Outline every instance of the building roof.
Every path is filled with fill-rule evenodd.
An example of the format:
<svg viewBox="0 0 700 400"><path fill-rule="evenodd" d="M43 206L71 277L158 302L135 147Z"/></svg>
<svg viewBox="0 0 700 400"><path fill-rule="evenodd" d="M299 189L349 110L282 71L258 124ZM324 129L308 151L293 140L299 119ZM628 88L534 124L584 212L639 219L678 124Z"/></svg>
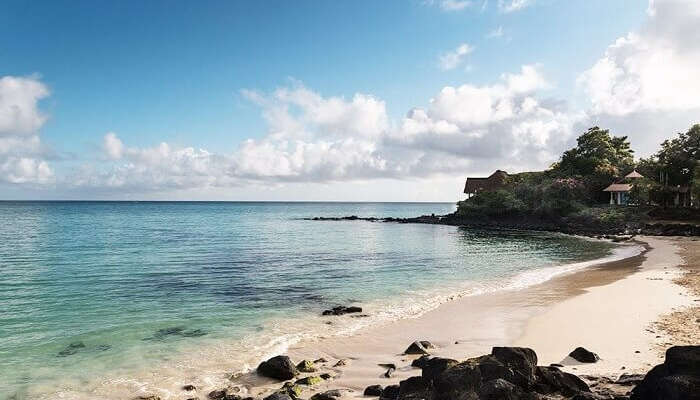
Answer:
<svg viewBox="0 0 700 400"><path fill-rule="evenodd" d="M631 184L619 183L614 183L609 186L602 191L607 192L628 192L631 190L632 186Z"/></svg>
<svg viewBox="0 0 700 400"><path fill-rule="evenodd" d="M502 187L505 180L508 176L507 172L501 170L497 170L488 177L468 177L465 183L464 193L468 194L472 193L476 193L483 190L494 190Z"/></svg>
<svg viewBox="0 0 700 400"><path fill-rule="evenodd" d="M643 178L643 175L642 175L635 170L633 170L633 171L625 176L625 178L634 179L639 178Z"/></svg>

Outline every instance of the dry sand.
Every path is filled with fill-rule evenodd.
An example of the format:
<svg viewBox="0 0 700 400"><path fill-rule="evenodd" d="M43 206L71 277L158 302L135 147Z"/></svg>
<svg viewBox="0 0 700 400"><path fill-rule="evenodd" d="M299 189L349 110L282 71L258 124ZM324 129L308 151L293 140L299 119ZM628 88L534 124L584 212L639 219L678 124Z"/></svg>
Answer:
<svg viewBox="0 0 700 400"><path fill-rule="evenodd" d="M335 337L313 342L302 342L287 352L293 360L325 358L328 362L316 374L329 371L335 378L306 391L304 396L309 397L316 391L343 388L343 398L362 397L363 388L372 384L390 385L421 372L409 365L416 356L402 355L403 350L414 340L428 340L439 346L432 354L461 359L489 353L492 346L510 345L531 347L537 352L541 365L563 362L565 370L578 374L616 376L624 372L646 372L650 367L662 361L662 350L681 339L676 332L697 330L697 319L687 320L697 296L678 284L689 277L679 266L685 261L696 267L700 258L700 244L687 239L639 237L639 241L647 244L647 250L643 255L592 267L525 289L461 298L443 305L417 318L403 320L364 330L350 337ZM254 395L261 395L281 385L249 374L233 380L233 384ZM565 356L577 346L583 346L599 354L602 360L597 363L581 365ZM379 365L391 363L398 367L390 379L383 376L386 368ZM697 285L698 269L694 268L694 280L688 285ZM345 360L345 365L333 367L338 360ZM698 342L689 332L688 340Z"/></svg>

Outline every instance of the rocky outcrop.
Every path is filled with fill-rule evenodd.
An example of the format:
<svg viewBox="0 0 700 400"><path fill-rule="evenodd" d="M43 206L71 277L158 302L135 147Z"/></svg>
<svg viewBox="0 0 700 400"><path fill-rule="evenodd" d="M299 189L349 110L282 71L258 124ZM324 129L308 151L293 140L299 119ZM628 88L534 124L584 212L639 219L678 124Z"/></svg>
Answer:
<svg viewBox="0 0 700 400"><path fill-rule="evenodd" d="M537 367L537 355L530 348L510 347L493 347L491 354L460 362L456 360L437 357L423 360L422 376L412 377L400 382L398 390L394 391L386 389L382 392L381 399L390 400L439 400L524 399L567 398L583 394L589 394L590 390L586 383L574 375L566 373L555 367Z"/></svg>
<svg viewBox="0 0 700 400"><path fill-rule="evenodd" d="M303 360L297 364L296 367L299 372L305 373L309 373L316 372L316 368L314 362L313 362L309 360Z"/></svg>
<svg viewBox="0 0 700 400"><path fill-rule="evenodd" d="M309 399L311 400L336 400L341 397L341 393L340 390L330 390L320 393L318 393L314 395Z"/></svg>
<svg viewBox="0 0 700 400"><path fill-rule="evenodd" d="M403 352L406 354L429 354L428 350L435 347L431 342L427 341L415 341Z"/></svg>
<svg viewBox="0 0 700 400"><path fill-rule="evenodd" d="M381 385L371 385L367 387L366 387L363 393L364 396L381 396L383 391L383 389Z"/></svg>
<svg viewBox="0 0 700 400"><path fill-rule="evenodd" d="M664 363L656 366L649 371L644 378L632 391L631 400L650 400L654 399L677 400L700 400L700 346L675 346L667 349Z"/></svg>
<svg viewBox="0 0 700 400"><path fill-rule="evenodd" d="M362 307L352 306L338 306L331 309L325 310L322 313L322 315L327 316L331 315L338 316L353 313L362 313Z"/></svg>
<svg viewBox="0 0 700 400"><path fill-rule="evenodd" d="M568 355L575 360L584 363L595 363L600 359L598 355L582 347L578 347Z"/></svg>
<svg viewBox="0 0 700 400"><path fill-rule="evenodd" d="M300 373L299 372L296 367L291 361L289 357L285 356L279 355L261 363L260 364L257 369L258 375L280 380L288 380L293 378Z"/></svg>

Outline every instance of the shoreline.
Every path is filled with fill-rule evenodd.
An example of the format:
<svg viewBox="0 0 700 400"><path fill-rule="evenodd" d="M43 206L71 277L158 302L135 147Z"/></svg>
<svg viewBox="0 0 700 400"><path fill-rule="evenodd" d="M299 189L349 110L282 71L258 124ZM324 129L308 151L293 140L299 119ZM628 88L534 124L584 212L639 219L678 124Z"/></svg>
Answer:
<svg viewBox="0 0 700 400"><path fill-rule="evenodd" d="M681 274L680 266L683 262L679 253L678 240L643 237L647 250L642 254L616 261L594 265L523 289L465 297L446 302L418 317L399 320L382 326L367 328L348 337L335 337L299 343L290 347L286 353L293 361L327 359L316 373L330 373L334 378L304 391L304 397L330 389L344 389L342 398L359 398L365 387L374 384L391 385L421 372L410 364L417 357L403 355L402 351L415 340L429 340L437 346L431 355L462 359L489 353L492 346L508 346L519 345L533 348L540 356L540 364L559 363L563 361L567 372L609 376L633 372L644 373L652 366L663 361L663 355L657 350L658 342L671 340L669 335L645 330L663 314L691 304L691 297L672 281ZM263 397L280 387L280 383L259 377L253 372L231 380L232 387L238 387L241 396ZM568 352L579 346L589 346L601 355L601 362L584 367L565 359ZM639 302L649 288L656 290L654 299L665 299L649 309ZM596 313L595 305L603 299L622 305L607 313ZM383 377L387 369L380 364L396 364L396 369L390 378ZM591 321L589 329L571 323L577 316L580 321ZM616 327L617 335L610 335L611 329L600 329L605 324ZM617 326L617 318L631 316L625 324ZM615 298L610 295L622 289L624 294ZM345 360L345 366L333 366L340 360ZM571 314L572 310L579 311L579 315ZM560 339L552 342L553 336ZM607 341L611 346L602 346Z"/></svg>

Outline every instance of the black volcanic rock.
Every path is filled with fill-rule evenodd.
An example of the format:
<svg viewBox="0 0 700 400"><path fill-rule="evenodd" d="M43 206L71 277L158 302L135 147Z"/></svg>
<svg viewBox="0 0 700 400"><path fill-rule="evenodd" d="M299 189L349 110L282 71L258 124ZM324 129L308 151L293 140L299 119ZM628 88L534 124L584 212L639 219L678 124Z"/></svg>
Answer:
<svg viewBox="0 0 700 400"><path fill-rule="evenodd" d="M584 363L595 363L600 359L598 355L582 347L578 347L568 355L577 361Z"/></svg>
<svg viewBox="0 0 700 400"><path fill-rule="evenodd" d="M325 310L322 313L322 315L327 316L331 315L338 316L353 313L362 313L362 307L352 306L338 306L331 309Z"/></svg>
<svg viewBox="0 0 700 400"><path fill-rule="evenodd" d="M429 354L428 349L431 349L435 347L433 344L428 341L415 341L403 352L406 354Z"/></svg>
<svg viewBox="0 0 700 400"><path fill-rule="evenodd" d="M644 378L632 391L631 400L650 400L654 399L675 400L700 400L700 346L675 346L667 349L664 363L656 366L649 371Z"/></svg>
<svg viewBox="0 0 700 400"><path fill-rule="evenodd" d="M285 356L279 355L261 363L260 364L257 369L258 374L263 376L280 380L288 380L293 378L300 373L299 372L296 367L291 361L289 357Z"/></svg>

